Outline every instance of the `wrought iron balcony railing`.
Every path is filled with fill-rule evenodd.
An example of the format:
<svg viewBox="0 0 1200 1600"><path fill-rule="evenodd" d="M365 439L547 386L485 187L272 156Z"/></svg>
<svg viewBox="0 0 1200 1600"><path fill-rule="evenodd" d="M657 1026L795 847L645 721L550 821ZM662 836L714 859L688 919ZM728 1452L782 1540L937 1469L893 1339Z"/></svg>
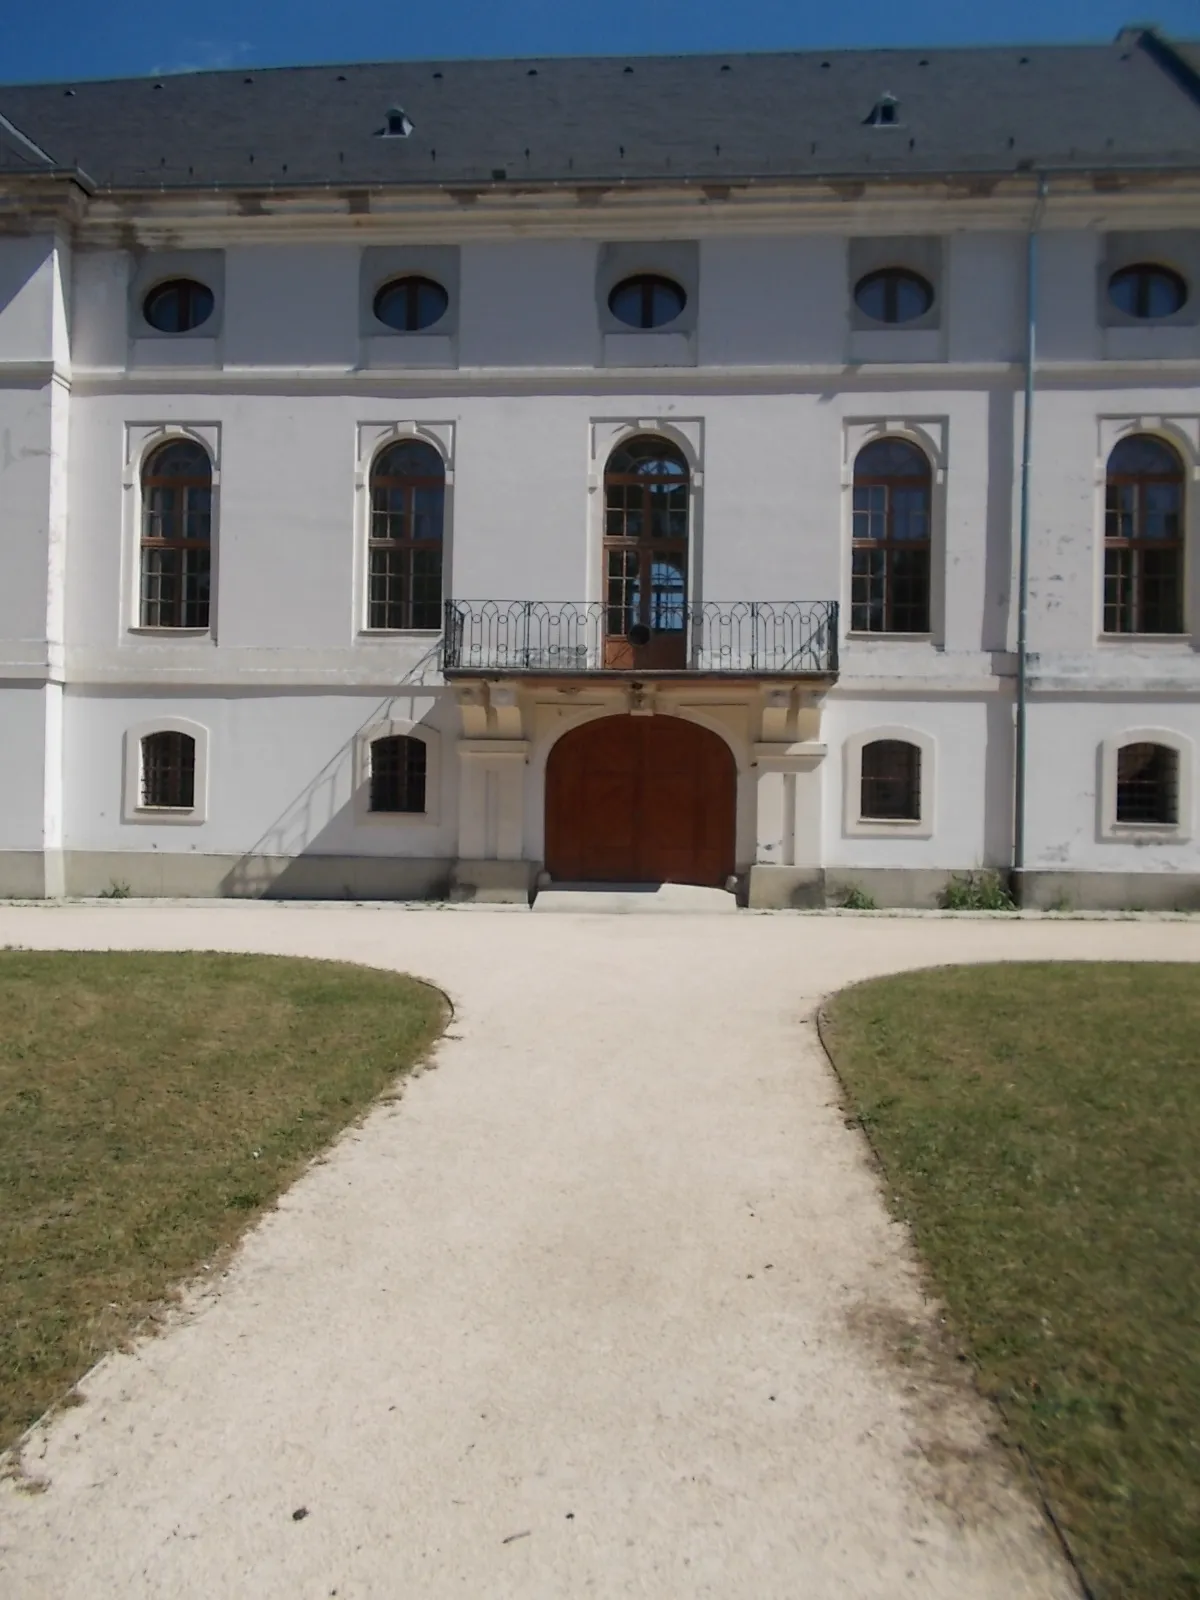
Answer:
<svg viewBox="0 0 1200 1600"><path fill-rule="evenodd" d="M686 604L673 598L658 608L651 627L632 621L626 610L600 602L482 601L447 600L442 665L447 673L533 673L563 675L619 671L650 674L691 673L798 676L836 674L838 665L837 601L709 602Z"/></svg>

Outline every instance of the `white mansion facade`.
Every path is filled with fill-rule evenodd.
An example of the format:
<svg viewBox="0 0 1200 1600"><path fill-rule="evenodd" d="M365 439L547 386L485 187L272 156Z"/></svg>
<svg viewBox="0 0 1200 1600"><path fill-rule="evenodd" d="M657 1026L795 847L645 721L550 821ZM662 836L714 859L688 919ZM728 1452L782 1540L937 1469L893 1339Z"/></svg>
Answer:
<svg viewBox="0 0 1200 1600"><path fill-rule="evenodd" d="M527 898L541 880L736 882L751 906L834 904L855 884L882 904L931 905L952 873L1013 869L1030 904L1200 906L1200 85L1189 50L1135 31L1106 47L681 60L412 64L0 89L0 895L73 894Z"/></svg>

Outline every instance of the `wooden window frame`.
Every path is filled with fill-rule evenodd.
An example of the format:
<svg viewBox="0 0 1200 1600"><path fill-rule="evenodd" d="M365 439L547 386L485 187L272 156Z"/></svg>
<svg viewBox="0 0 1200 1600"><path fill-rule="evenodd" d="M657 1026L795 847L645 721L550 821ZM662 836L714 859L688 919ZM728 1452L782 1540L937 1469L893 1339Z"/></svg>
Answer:
<svg viewBox="0 0 1200 1600"><path fill-rule="evenodd" d="M618 443L609 454L603 476L601 576L606 657L613 654L609 642L630 640L635 629L646 631L646 638L633 648L637 651L654 647L654 634L660 634L665 649L680 645L678 666L684 666L690 586L691 499L693 474L686 455L677 443L660 434L640 433ZM683 580L680 601L682 628L656 629L654 625L654 565L664 560L676 561ZM684 501L685 531L682 536L652 537L653 518L655 490L680 490ZM642 473L614 471L613 462L625 452L643 443L651 443L664 459L675 459L683 472ZM611 518L617 516L626 527L631 511L640 516L642 532L636 535L610 532ZM629 490L641 491L637 506L627 504ZM625 504L610 505L610 493L618 490ZM638 598L636 616L629 600L635 585ZM627 663L614 659L607 664L638 666L636 657ZM614 573L614 556L624 570ZM613 600L615 581L621 598Z"/></svg>
<svg viewBox="0 0 1200 1600"><path fill-rule="evenodd" d="M874 637L890 635L926 638L932 631L933 470L927 453L909 439L892 436L867 442L856 452L851 477L851 633ZM897 556L924 556L923 605L917 619L922 625L897 626L898 607L895 597ZM858 462L877 443L902 444L924 463L924 475L874 474L860 473ZM927 535L922 541L894 536L894 492L898 489L912 490L916 487L924 488ZM859 493L881 488L886 496L883 512L883 537L859 537L860 518L874 519L876 512L869 506L859 508ZM870 570L871 561L863 562L868 570L860 572L858 556L869 556L872 551L882 553L883 605L881 627L871 626L871 581L881 576ZM866 599L857 597L865 585Z"/></svg>
<svg viewBox="0 0 1200 1600"><path fill-rule="evenodd" d="M1186 633L1186 474L1183 460L1174 446L1151 434L1131 435L1126 439L1149 438L1172 457L1177 467L1173 472L1139 473L1113 471L1111 461L1124 439L1110 453L1104 480L1104 537L1102 611L1102 634L1109 638L1145 636L1178 637ZM1155 620L1146 588L1155 580L1146 578L1145 556L1166 554L1174 557L1174 577L1157 580L1170 585L1172 626L1146 627L1148 614ZM1145 537L1145 489L1152 486L1171 486L1177 490L1176 537L1171 540ZM1127 512L1115 499L1124 489L1133 491L1133 508ZM1128 536L1112 533L1115 518L1117 528L1128 515L1134 531ZM1113 586L1117 586L1115 598L1109 598ZM1160 611L1167 608L1157 602Z"/></svg>
<svg viewBox="0 0 1200 1600"><path fill-rule="evenodd" d="M204 445L190 437L174 436L156 444L145 456L140 473L141 498L137 611L139 627L155 631L209 632L212 620L212 534L214 479L212 459ZM169 453L186 447L204 460L205 468L192 476L156 473L155 468ZM161 596L161 579L165 576L175 579L175 595L165 602ZM165 507L155 504L156 497L169 491L182 495L182 499ZM204 529L202 536L188 537L189 517L198 516ZM174 556L175 573L153 570L164 556ZM207 495L207 506L194 512L189 498L196 493ZM187 594L189 582L197 582L204 594L189 602ZM158 594L152 594L152 581L158 580Z"/></svg>
<svg viewBox="0 0 1200 1600"><path fill-rule="evenodd" d="M374 454L367 477L366 631L373 633L438 632L443 625L445 546L445 521L447 476L445 460L435 445L425 439L403 438L386 441ZM415 526L415 498L419 491L437 490L441 495L436 538L416 539L409 534L394 538L390 531L394 520L410 529ZM439 463L437 473L385 473L380 466L393 451L417 444ZM436 598L416 598L416 579L428 580L429 574L417 574L419 556L437 555ZM399 512L376 504L377 490L400 491L403 506ZM376 585L382 586L383 596L376 598ZM391 593L393 584L400 590L395 599Z"/></svg>

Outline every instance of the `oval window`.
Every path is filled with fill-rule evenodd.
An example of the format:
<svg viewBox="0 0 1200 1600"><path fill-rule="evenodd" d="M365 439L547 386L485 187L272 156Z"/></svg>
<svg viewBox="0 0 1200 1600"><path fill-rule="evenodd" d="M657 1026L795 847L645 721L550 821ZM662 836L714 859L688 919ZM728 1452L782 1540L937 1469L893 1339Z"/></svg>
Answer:
<svg viewBox="0 0 1200 1600"><path fill-rule="evenodd" d="M163 333L184 333L201 326L211 317L215 304L213 292L205 285L194 280L180 278L161 283L148 293L143 304L144 318L150 326Z"/></svg>
<svg viewBox="0 0 1200 1600"><path fill-rule="evenodd" d="M1118 270L1109 280L1108 292L1112 304L1125 315L1140 319L1157 319L1171 316L1185 305L1188 297L1187 285L1183 277L1169 268L1149 263L1140 263Z"/></svg>
<svg viewBox="0 0 1200 1600"><path fill-rule="evenodd" d="M675 320L685 308L688 299L682 287L672 280L658 275L642 274L623 280L609 293L608 304L611 313L620 321L631 327L644 330L658 328Z"/></svg>
<svg viewBox="0 0 1200 1600"><path fill-rule="evenodd" d="M934 290L928 281L917 273L901 268L886 268L871 273L860 280L855 289L854 298L859 310L874 321L887 324L899 324L916 320L930 310L934 301Z"/></svg>
<svg viewBox="0 0 1200 1600"><path fill-rule="evenodd" d="M434 280L419 276L406 276L385 284L376 294L373 307L375 317L382 323L396 331L407 332L423 331L435 325L445 314L448 308L449 298L447 291Z"/></svg>

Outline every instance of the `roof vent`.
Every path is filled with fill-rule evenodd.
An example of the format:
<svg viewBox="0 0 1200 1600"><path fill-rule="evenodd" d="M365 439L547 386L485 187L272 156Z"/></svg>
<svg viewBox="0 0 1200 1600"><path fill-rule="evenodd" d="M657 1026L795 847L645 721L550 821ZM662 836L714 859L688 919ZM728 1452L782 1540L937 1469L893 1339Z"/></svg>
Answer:
<svg viewBox="0 0 1200 1600"><path fill-rule="evenodd" d="M414 125L403 109L394 105L387 111L385 127L377 131L381 137L404 138L409 137L413 131Z"/></svg>
<svg viewBox="0 0 1200 1600"><path fill-rule="evenodd" d="M864 125L877 126L895 126L899 124L899 112L897 99L890 92L884 92L877 101L864 121Z"/></svg>

